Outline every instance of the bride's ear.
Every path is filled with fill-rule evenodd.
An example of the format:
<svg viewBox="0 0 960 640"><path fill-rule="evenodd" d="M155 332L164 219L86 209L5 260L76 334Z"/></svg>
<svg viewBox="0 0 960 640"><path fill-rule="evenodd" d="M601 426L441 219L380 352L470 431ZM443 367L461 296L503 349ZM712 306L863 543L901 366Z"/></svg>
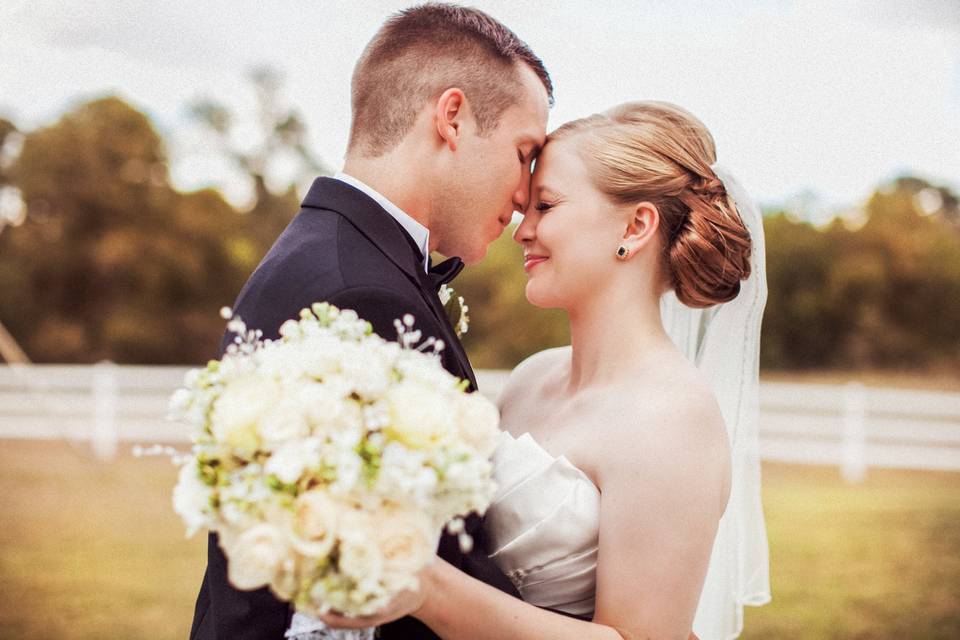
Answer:
<svg viewBox="0 0 960 640"><path fill-rule="evenodd" d="M634 207L628 220L617 255L622 259L627 259L631 255L635 255L653 241L656 236L660 222L660 216L657 207L649 202L641 202ZM619 250L622 246L623 251Z"/></svg>

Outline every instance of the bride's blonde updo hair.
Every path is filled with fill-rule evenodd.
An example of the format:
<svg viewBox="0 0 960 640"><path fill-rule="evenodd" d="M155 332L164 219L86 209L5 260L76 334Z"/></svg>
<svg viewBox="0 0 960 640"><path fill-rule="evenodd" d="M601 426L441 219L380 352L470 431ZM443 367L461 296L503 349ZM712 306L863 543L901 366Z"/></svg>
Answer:
<svg viewBox="0 0 960 640"><path fill-rule="evenodd" d="M664 271L679 300L689 307L702 308L732 300L738 295L741 281L750 275L751 238L732 199L710 166L717 161L714 140L704 124L687 111L669 103L647 101L625 103L608 111L564 124L549 136L550 141L579 135L578 148L587 162L596 187L615 203L625 205L648 201L656 206L660 214L660 233L664 250Z"/></svg>

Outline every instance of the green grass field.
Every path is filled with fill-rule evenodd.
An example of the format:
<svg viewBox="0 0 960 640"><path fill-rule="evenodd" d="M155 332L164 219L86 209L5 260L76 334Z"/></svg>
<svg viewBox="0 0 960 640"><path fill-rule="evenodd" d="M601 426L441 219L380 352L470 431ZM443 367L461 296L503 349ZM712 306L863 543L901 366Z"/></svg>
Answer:
<svg viewBox="0 0 960 640"><path fill-rule="evenodd" d="M0 639L186 639L205 560L205 538L186 539L168 500L176 471L166 459L134 459L127 452L109 465L93 461L85 448L64 443L0 440ZM960 474L871 470L866 484L844 486L834 468L764 465L764 498L771 548L773 602L761 608L747 608L744 638L835 639L921 638L936 639L960 638Z"/></svg>

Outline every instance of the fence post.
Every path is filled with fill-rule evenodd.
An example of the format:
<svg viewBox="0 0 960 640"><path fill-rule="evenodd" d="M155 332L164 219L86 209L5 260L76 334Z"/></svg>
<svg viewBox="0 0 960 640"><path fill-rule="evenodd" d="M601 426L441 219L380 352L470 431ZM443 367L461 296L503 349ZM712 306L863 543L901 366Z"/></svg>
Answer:
<svg viewBox="0 0 960 640"><path fill-rule="evenodd" d="M866 389L862 384L855 382L850 382L843 388L843 454L841 471L843 480L849 483L860 483L865 480L867 467L865 451L866 439Z"/></svg>
<svg viewBox="0 0 960 640"><path fill-rule="evenodd" d="M92 388L94 404L94 422L91 437L92 448L96 457L102 461L109 461L115 458L118 446L119 430L117 419L118 393L117 368L115 364L109 361L102 361L93 366L93 383Z"/></svg>

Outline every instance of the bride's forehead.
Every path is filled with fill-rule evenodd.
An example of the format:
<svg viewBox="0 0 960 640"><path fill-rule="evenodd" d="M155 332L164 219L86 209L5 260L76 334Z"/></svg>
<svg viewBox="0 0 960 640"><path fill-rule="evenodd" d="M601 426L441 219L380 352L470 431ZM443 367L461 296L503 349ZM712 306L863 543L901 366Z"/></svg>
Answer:
<svg viewBox="0 0 960 640"><path fill-rule="evenodd" d="M539 177L551 176L562 181L578 179L584 177L584 163L574 139L566 138L554 141L548 141L536 160L534 168L534 182Z"/></svg>

